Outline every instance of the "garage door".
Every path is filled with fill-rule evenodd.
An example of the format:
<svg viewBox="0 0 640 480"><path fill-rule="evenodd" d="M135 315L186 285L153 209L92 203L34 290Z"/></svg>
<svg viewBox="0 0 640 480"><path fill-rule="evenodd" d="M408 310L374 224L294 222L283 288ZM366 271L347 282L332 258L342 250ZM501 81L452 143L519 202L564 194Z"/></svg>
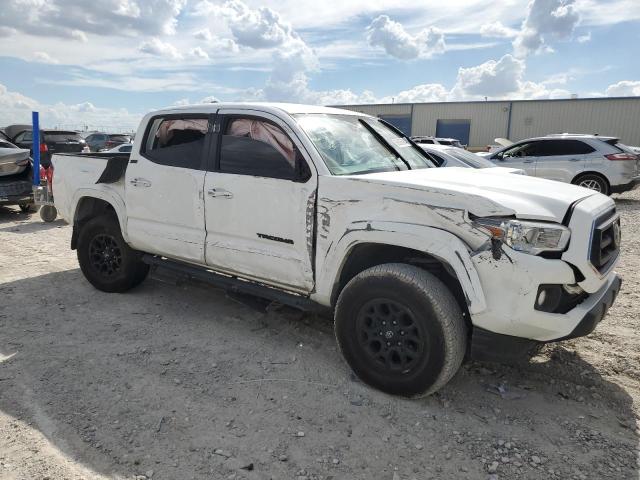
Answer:
<svg viewBox="0 0 640 480"><path fill-rule="evenodd" d="M446 138L453 138L459 140L464 145L469 145L470 124L470 120L464 119L437 119L436 135L437 137Z"/></svg>
<svg viewBox="0 0 640 480"><path fill-rule="evenodd" d="M400 130L406 135L411 136L411 125L412 127L411 115L379 115L379 119L380 118L388 122Z"/></svg>

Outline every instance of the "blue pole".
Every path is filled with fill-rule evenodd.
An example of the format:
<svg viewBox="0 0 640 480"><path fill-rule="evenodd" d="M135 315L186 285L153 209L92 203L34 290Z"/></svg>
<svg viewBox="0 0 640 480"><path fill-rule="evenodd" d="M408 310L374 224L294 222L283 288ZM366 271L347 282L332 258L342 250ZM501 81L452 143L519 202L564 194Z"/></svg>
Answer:
<svg viewBox="0 0 640 480"><path fill-rule="evenodd" d="M38 186L40 185L40 140L39 117L39 112L32 112L32 141L33 163L33 185Z"/></svg>

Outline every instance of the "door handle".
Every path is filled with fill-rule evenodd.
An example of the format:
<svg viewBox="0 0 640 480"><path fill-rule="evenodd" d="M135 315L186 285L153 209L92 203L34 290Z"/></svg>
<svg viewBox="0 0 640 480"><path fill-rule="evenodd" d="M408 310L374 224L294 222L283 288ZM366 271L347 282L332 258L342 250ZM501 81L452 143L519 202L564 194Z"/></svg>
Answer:
<svg viewBox="0 0 640 480"><path fill-rule="evenodd" d="M530 160L523 160L523 163L533 163L533 160L529 159Z"/></svg>
<svg viewBox="0 0 640 480"><path fill-rule="evenodd" d="M151 187L151 182L145 179L141 178L133 178L129 183L134 186L137 187Z"/></svg>
<svg viewBox="0 0 640 480"><path fill-rule="evenodd" d="M577 158L572 158L568 160L572 162L577 162L581 160Z"/></svg>
<svg viewBox="0 0 640 480"><path fill-rule="evenodd" d="M229 198L227 199L233 198L233 194L226 190L213 188L208 190L208 195L212 197L221 198Z"/></svg>

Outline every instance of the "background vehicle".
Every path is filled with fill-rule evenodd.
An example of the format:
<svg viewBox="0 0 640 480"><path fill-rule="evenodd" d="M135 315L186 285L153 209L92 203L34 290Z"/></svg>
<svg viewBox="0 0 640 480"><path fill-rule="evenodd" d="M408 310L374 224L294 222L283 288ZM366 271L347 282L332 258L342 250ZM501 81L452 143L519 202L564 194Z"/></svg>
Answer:
<svg viewBox="0 0 640 480"><path fill-rule="evenodd" d="M91 151L95 152L104 150L108 150L119 145L132 142L130 136L122 134L93 133L85 138L85 140Z"/></svg>
<svg viewBox="0 0 640 480"><path fill-rule="evenodd" d="M24 212L28 211L33 207L32 185L32 165L29 156L29 150L24 149L20 149L11 143L0 139L0 205L19 205Z"/></svg>
<svg viewBox="0 0 640 480"><path fill-rule="evenodd" d="M419 146L429 154L435 161L439 167L453 167L476 168L498 168L494 163L478 155L459 148L442 145L435 145L419 144ZM509 169L523 174L525 172L520 169Z"/></svg>
<svg viewBox="0 0 640 480"><path fill-rule="evenodd" d="M29 150L19 148L15 145L6 141L0 140L0 177L22 173L27 167L30 161L29 154Z"/></svg>
<svg viewBox="0 0 640 480"><path fill-rule="evenodd" d="M459 148L465 148L465 146L461 144L459 140L451 138L443 138L428 136L415 136L410 138L416 143L419 144L427 144L444 145L451 146Z"/></svg>
<svg viewBox="0 0 640 480"><path fill-rule="evenodd" d="M621 143L614 137L573 134L560 134L523 140L500 150L487 157L496 164L524 169L528 175L574 184L607 194L624 192L634 188L640 183L640 159L630 148Z"/></svg>
<svg viewBox="0 0 640 480"><path fill-rule="evenodd" d="M347 362L363 381L386 392L410 396L434 393L455 374L468 350L474 358L521 355L536 344L589 334L604 316L620 289L620 280L613 270L619 258L620 222L611 198L583 188L509 173L497 168L437 168L422 149L379 119L349 111L304 105L219 103L173 108L151 113L142 120L131 155L121 154L54 155L53 186L56 208L73 227L71 247L76 249L82 273L98 290L124 293L144 281L151 265L230 289L246 292L299 307L334 312L336 340Z"/></svg>
<svg viewBox="0 0 640 480"><path fill-rule="evenodd" d="M88 152L89 150L85 141L79 133L73 131L55 130L42 129L40 136L40 164L47 169L50 164L51 156L55 153L75 153ZM27 130L23 130L14 137L14 143L21 148L32 150L33 133L30 128Z"/></svg>
<svg viewBox="0 0 640 480"><path fill-rule="evenodd" d="M125 143L112 148L107 150L103 150L102 152L105 153L130 153L132 150L132 143Z"/></svg>
<svg viewBox="0 0 640 480"><path fill-rule="evenodd" d="M483 156L487 156L500 150L504 147L507 147L513 144L514 142L508 139L502 138L495 138L494 140L495 144L491 145L487 145L485 151L477 152L477 154Z"/></svg>

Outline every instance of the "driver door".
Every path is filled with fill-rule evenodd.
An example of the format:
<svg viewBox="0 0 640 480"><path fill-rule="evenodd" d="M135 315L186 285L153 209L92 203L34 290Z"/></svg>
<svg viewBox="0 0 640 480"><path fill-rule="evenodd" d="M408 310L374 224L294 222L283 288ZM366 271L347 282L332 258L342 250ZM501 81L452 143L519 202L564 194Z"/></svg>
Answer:
<svg viewBox="0 0 640 480"><path fill-rule="evenodd" d="M255 111L220 109L216 124L217 138L217 154L205 179L206 263L217 270L289 289L306 293L314 289L313 248L317 175L302 156L303 149L292 130L278 118L269 114Z"/></svg>
<svg viewBox="0 0 640 480"><path fill-rule="evenodd" d="M525 142L514 145L493 157L501 163L497 164L504 167L523 169L527 175L535 176L536 170L537 153L536 152L538 142Z"/></svg>

